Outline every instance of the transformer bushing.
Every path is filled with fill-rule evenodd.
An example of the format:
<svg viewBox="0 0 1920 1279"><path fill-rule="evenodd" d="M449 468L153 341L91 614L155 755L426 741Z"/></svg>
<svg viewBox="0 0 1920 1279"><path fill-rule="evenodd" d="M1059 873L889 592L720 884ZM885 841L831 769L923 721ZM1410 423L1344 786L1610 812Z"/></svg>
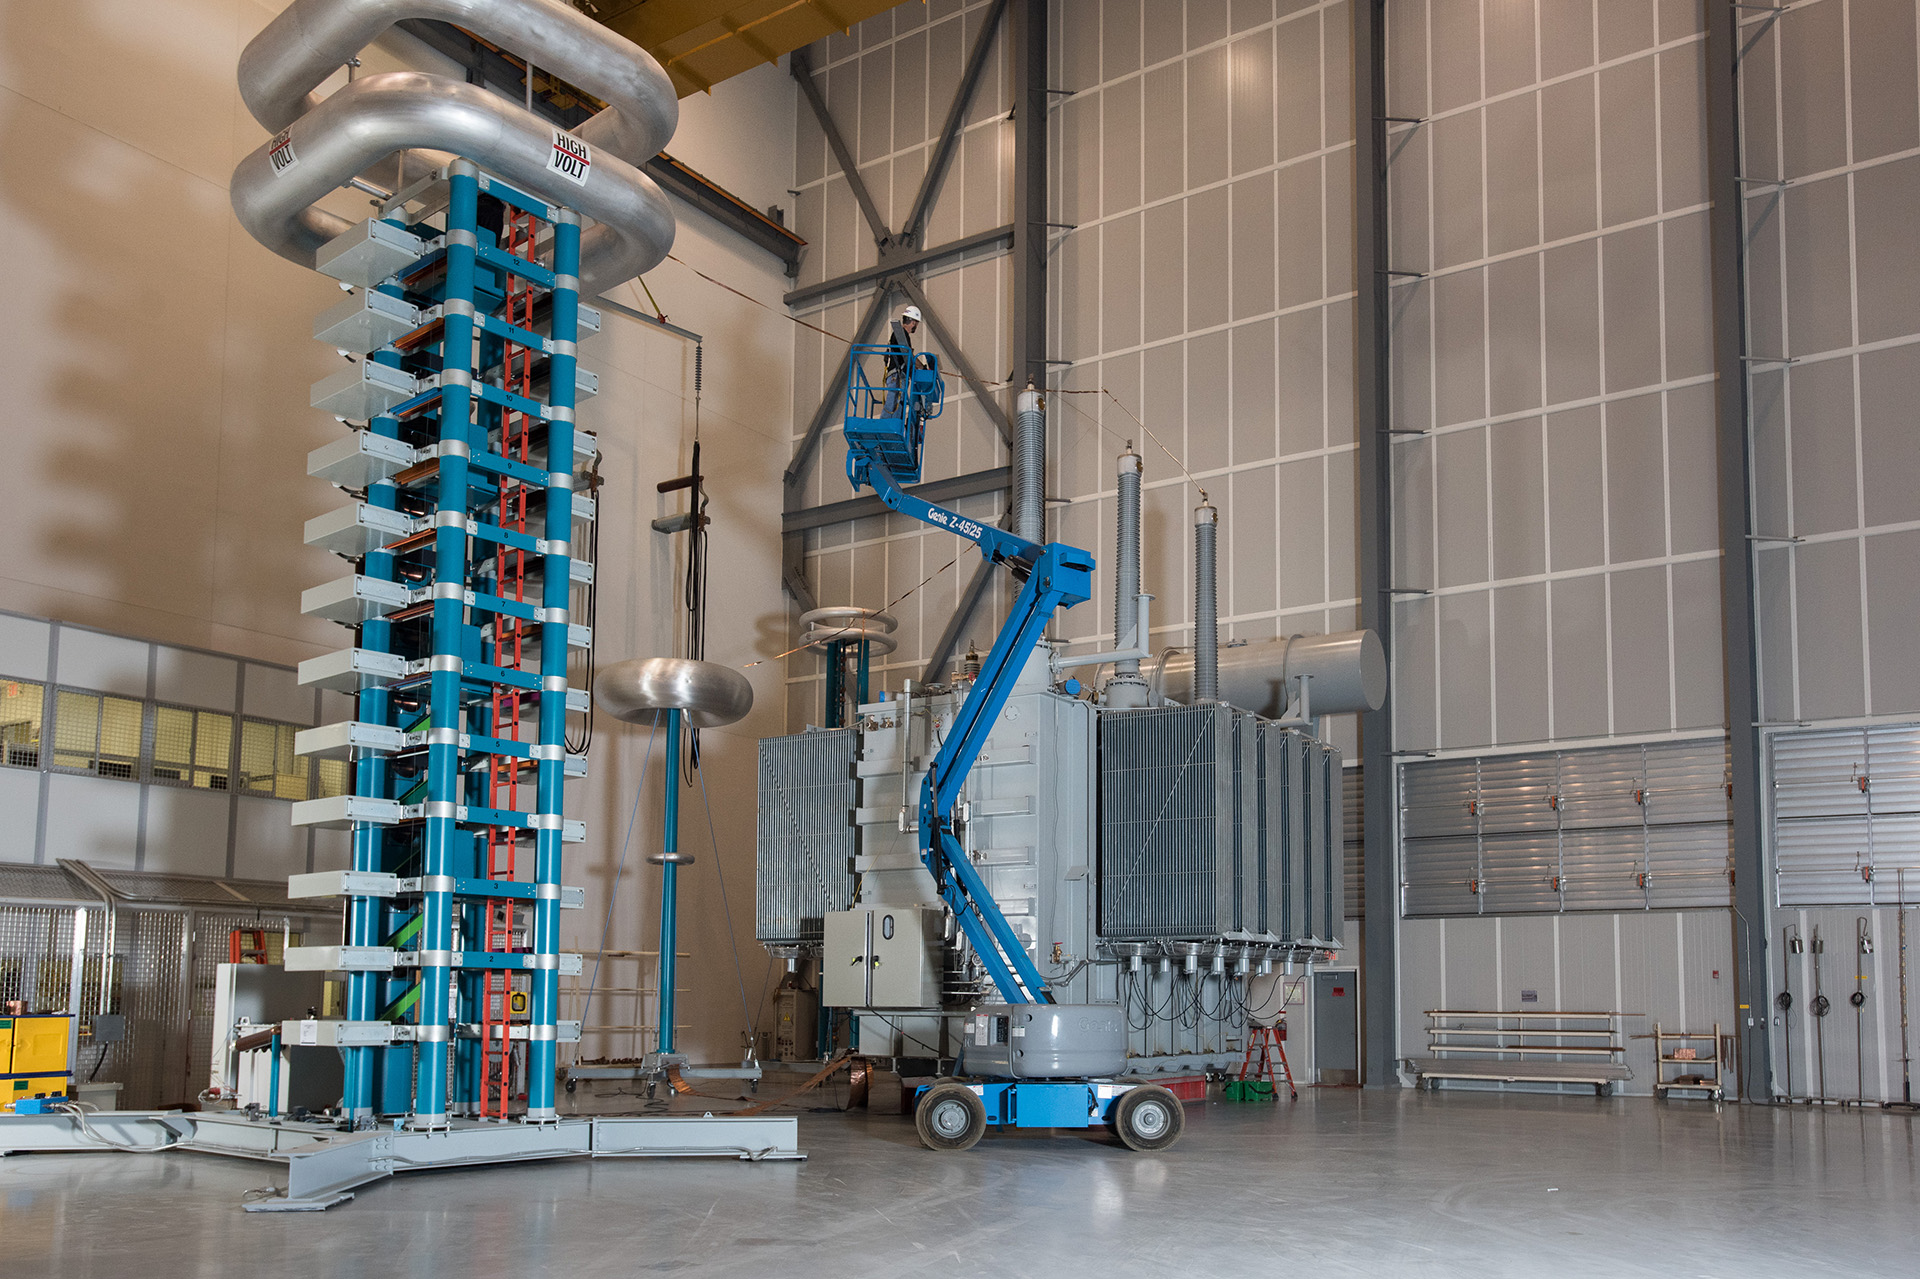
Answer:
<svg viewBox="0 0 1920 1279"><path fill-rule="evenodd" d="M1217 509L1203 499L1203 503L1195 510L1195 627L1193 699L1197 702L1218 700Z"/></svg>
<svg viewBox="0 0 1920 1279"><path fill-rule="evenodd" d="M1117 648L1126 647L1129 630L1137 630L1141 576L1141 505L1142 461L1129 445L1116 461L1117 500L1114 609L1114 641ZM1115 708L1140 707L1147 704L1148 685L1141 679L1139 658L1116 660L1113 675L1104 689L1106 704ZM1137 634L1134 647L1144 648L1149 637Z"/></svg>
<svg viewBox="0 0 1920 1279"><path fill-rule="evenodd" d="M1045 400L1030 381L1016 399L1014 482L1016 535L1031 542L1045 542Z"/></svg>

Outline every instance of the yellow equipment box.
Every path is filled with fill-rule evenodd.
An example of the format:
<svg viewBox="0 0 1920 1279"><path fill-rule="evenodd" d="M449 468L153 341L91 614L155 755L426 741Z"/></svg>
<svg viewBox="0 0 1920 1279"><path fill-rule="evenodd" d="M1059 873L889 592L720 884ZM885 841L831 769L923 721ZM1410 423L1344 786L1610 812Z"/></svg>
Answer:
<svg viewBox="0 0 1920 1279"><path fill-rule="evenodd" d="M72 1017L68 1014L37 1014L0 1019L0 1102L0 1112L11 1111L18 1100L66 1095L69 1084L69 1036Z"/></svg>

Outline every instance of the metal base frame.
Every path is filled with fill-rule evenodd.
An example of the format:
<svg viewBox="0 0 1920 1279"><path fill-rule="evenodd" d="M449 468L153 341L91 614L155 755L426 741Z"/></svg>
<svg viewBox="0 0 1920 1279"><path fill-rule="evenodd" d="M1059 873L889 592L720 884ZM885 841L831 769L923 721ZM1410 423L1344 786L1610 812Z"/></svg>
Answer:
<svg viewBox="0 0 1920 1279"><path fill-rule="evenodd" d="M120 1144L139 1151L181 1150L283 1163L288 1171L287 1187L281 1195L244 1204L248 1212L319 1211L350 1200L357 1189L399 1173L559 1158L728 1156L751 1162L806 1159L797 1144L797 1119L790 1116L735 1117L707 1115L573 1118L542 1124L460 1121L437 1131L383 1130L343 1133L328 1124L252 1121L240 1115L174 1112L108 1112L87 1116L90 1133L70 1114L0 1117L0 1155L39 1152L97 1152Z"/></svg>

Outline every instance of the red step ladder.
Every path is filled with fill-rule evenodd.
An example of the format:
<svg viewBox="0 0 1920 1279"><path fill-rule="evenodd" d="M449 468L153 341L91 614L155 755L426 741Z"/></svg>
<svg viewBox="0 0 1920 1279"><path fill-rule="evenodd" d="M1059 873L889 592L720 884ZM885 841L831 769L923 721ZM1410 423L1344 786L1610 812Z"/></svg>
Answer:
<svg viewBox="0 0 1920 1279"><path fill-rule="evenodd" d="M267 939L267 931L263 929L234 929L229 931L229 962L235 964L252 964L265 965L271 962Z"/></svg>
<svg viewBox="0 0 1920 1279"><path fill-rule="evenodd" d="M1239 1079L1244 1082L1265 1082L1273 1088L1276 1101L1280 1079L1284 1076L1289 1092L1290 1100L1297 1100L1298 1092L1284 1049L1285 1027L1283 1021L1274 1026L1254 1026L1247 1046ZM1276 1075L1276 1058L1279 1071Z"/></svg>

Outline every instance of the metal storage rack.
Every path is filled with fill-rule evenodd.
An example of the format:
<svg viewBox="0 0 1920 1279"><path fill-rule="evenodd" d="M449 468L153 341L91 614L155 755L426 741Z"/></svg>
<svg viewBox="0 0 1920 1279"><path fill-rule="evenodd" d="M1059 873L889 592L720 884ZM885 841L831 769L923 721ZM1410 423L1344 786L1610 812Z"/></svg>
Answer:
<svg viewBox="0 0 1920 1279"><path fill-rule="evenodd" d="M1624 1019L1643 1014L1609 1011L1428 1010L1428 1056L1407 1059L1408 1068L1431 1089L1445 1079L1508 1083L1577 1083L1593 1085L1598 1095L1606 1095L1613 1085L1632 1077L1625 1060Z"/></svg>
<svg viewBox="0 0 1920 1279"><path fill-rule="evenodd" d="M1655 1022L1651 1036L1655 1044L1657 1077L1652 1089L1659 1098L1668 1099L1671 1091L1700 1092L1717 1103L1724 1099L1724 1053L1721 1026L1716 1022L1711 1033L1665 1031ZM1677 1056L1678 1051L1698 1052L1687 1045L1704 1042L1711 1043L1711 1057ZM1669 1067L1693 1068L1669 1076Z"/></svg>

